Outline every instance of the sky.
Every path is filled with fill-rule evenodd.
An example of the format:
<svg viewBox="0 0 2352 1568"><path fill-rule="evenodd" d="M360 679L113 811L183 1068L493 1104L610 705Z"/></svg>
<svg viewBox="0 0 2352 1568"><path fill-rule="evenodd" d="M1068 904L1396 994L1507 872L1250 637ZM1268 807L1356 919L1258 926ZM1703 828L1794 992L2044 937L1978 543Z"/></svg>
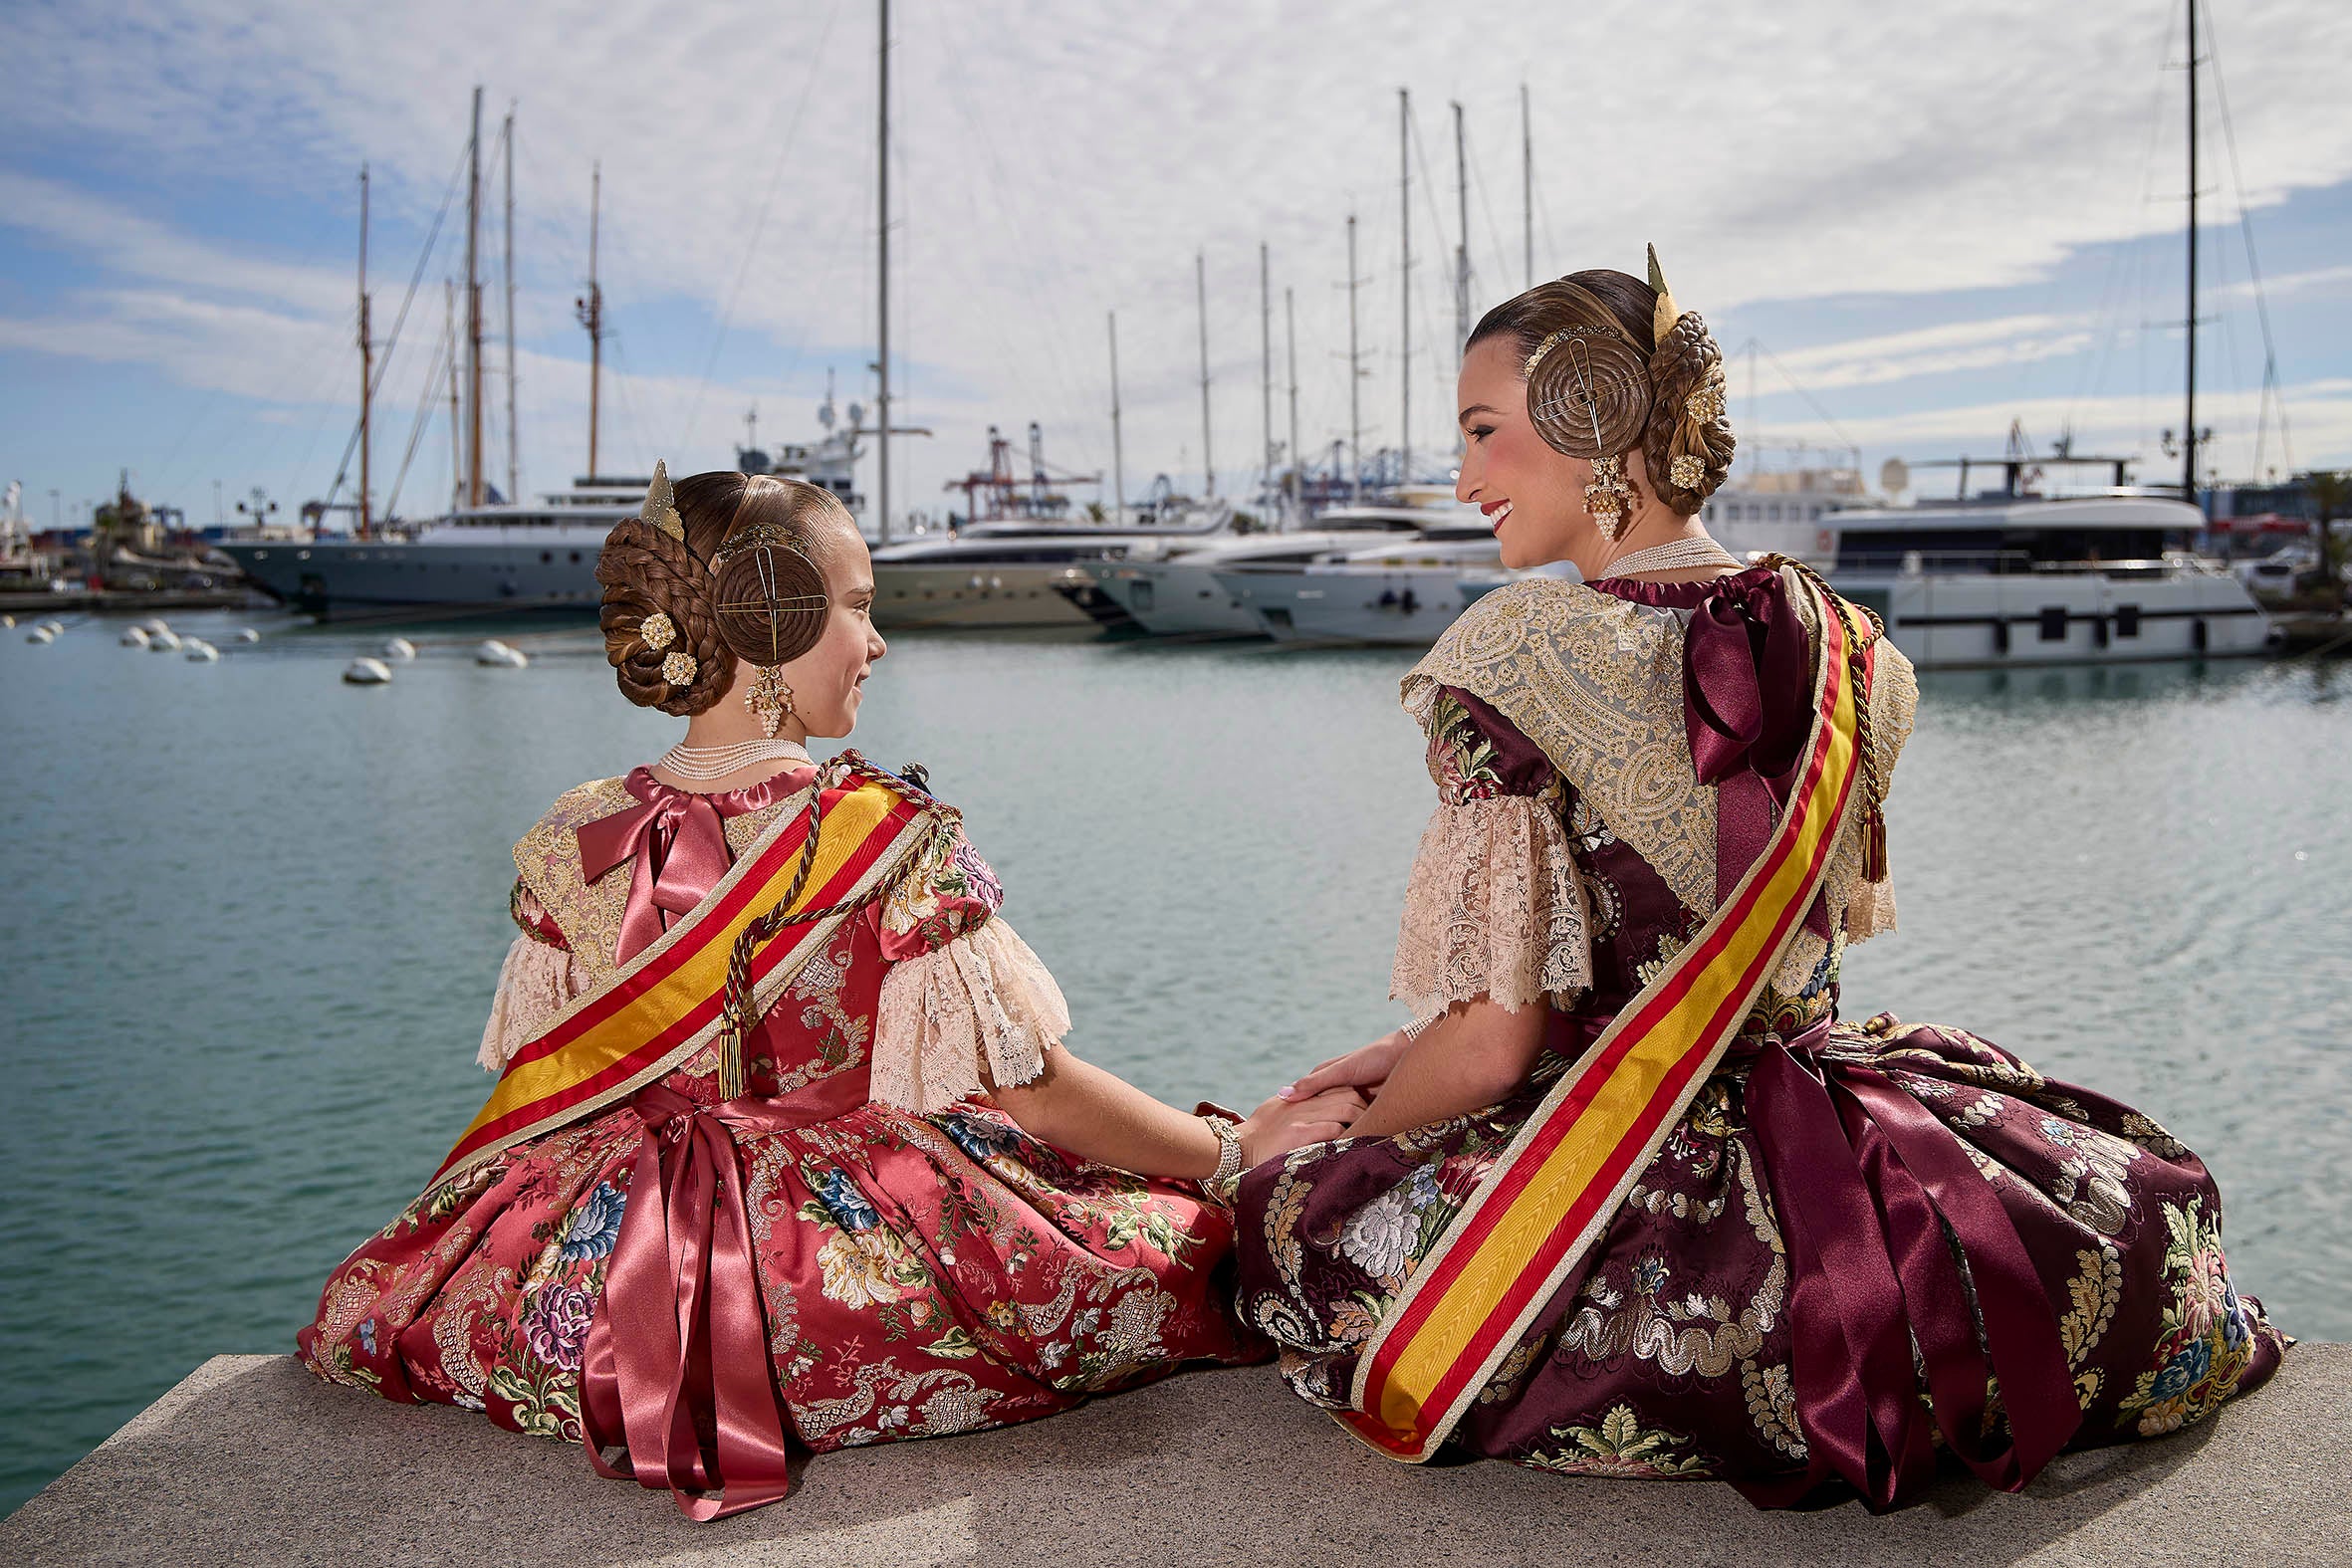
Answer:
<svg viewBox="0 0 2352 1568"><path fill-rule="evenodd" d="M1347 218L1357 217L1358 423L1364 451L1409 439L1440 474L1452 446L1458 211L1453 104L1462 105L1473 318L1535 276L1603 265L1638 273L1653 241L1680 303L1708 318L1729 358L1735 429L1758 466L1999 454L2014 420L2033 443L2140 457L2145 480L2178 475L2161 444L2181 421L2187 146L2183 0L1729 7L1657 1L1507 8L1217 0L1177 8L902 0L892 7L891 309L896 420L932 432L893 443L893 511L941 512L997 424L1023 448L1034 420L1054 466L1110 475L1109 318L1116 313L1125 489L1204 483L1196 257L1204 282L1217 490L1246 498L1265 469L1260 244L1270 256L1274 440L1289 440L1290 322L1294 321L1299 444L1318 459L1349 434ZM587 276L591 168L602 168L598 267L607 318L601 471L726 467L755 407L763 443L814 438L829 375L842 402L870 401L875 357L877 4L814 0L757 8L668 0L337 7L269 0L9 0L0 20L0 467L40 526L109 494L125 468L135 493L203 523L257 487L288 510L334 486L356 424L358 169L369 167L374 337L382 343L417 278L375 404L375 507L428 516L449 494L448 420L426 379L443 328L444 280L462 275L463 167L472 89L483 88L492 482L505 476L500 121L513 111L517 464L526 493L561 487L586 468L589 345L573 313ZM2223 475L2352 463L2352 7L2322 0L2203 12L2202 169L2201 422ZM1400 236L1400 89L1409 93L1410 272ZM1532 211L1523 201L1521 88L1529 103Z"/></svg>

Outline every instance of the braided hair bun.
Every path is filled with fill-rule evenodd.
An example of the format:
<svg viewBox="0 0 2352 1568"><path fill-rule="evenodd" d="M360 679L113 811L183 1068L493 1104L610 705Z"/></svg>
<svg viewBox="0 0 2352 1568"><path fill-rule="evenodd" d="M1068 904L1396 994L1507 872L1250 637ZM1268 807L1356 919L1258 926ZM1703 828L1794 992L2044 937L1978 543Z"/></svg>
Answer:
<svg viewBox="0 0 2352 1568"><path fill-rule="evenodd" d="M617 524L607 536L594 574L603 588L599 618L608 662L614 667L620 692L633 703L683 717L705 712L722 697L734 680L733 658L721 637L709 590L709 572L685 543L637 518ZM680 684L668 678L682 669L681 654L693 662L691 677Z"/></svg>
<svg viewBox="0 0 2352 1568"><path fill-rule="evenodd" d="M1682 313L1651 356L1648 374L1655 396L1641 442L1650 477L1662 501L1679 515L1696 515L1728 476L1737 445L1729 420L1723 354L1699 314Z"/></svg>

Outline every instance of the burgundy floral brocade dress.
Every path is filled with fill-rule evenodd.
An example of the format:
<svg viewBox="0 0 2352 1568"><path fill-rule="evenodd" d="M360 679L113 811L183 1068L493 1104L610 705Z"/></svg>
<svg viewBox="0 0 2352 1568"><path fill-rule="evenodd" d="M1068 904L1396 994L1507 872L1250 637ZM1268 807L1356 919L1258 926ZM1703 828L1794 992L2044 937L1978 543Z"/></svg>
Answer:
<svg viewBox="0 0 2352 1568"><path fill-rule="evenodd" d="M1080 1163L1034 1139L979 1097L985 1082L1027 1082L1070 1025L1054 980L999 916L1000 884L959 831L915 861L882 898L845 923L758 1024L743 1050L750 1097L822 1102L829 1113L805 1125L733 1132L774 1377L791 1438L812 1451L976 1430L1043 1417L1199 1361L1260 1360L1265 1347L1233 1324L1224 1298L1230 1220L1192 1187ZM518 1432L580 1442L583 1359L628 1212L642 1120L625 1100L431 1186L331 1275L299 1355L319 1376L397 1400L455 1403ZM732 794L684 794L642 771L570 790L519 845L512 908L523 933L509 953L481 1050L494 1071L573 999L595 988L701 896L810 781L805 770ZM656 1087L706 1106L717 1100L715 1055L707 1047Z"/></svg>
<svg viewBox="0 0 2352 1568"><path fill-rule="evenodd" d="M2272 1375L2285 1342L2227 1272L2217 1187L2196 1156L2138 1111L2040 1074L2005 1050L1954 1026L1836 1018L1843 948L1894 925L1891 888L1861 879L1857 845L1846 844L1770 987L1590 1252L1551 1297L1452 1432L1459 1450L1562 1473L1731 1479L1767 1506L1853 1490L1877 1507L1914 1497L1955 1430L1987 1455L2005 1446L2013 1390L1987 1389L1986 1323L2014 1320L1978 1292L1985 1230L2011 1226L2057 1329L2034 1409L2061 1409L2074 1448L2157 1435L2197 1422ZM1764 566L1702 584L1522 582L1475 606L1406 683L1440 794L1409 887L1392 990L1423 1019L1475 997L1549 1009L1545 1046L1531 1080L1505 1102L1393 1137L1315 1145L1245 1176L1236 1211L1241 1316L1280 1344L1283 1376L1308 1402L1346 1409L1361 1351L1419 1263L1560 1075L1702 923L1758 851L1808 724L1810 649L1782 577ZM1864 1076L1961 1153L1999 1205L1992 1225L1943 1222L1938 1257L1900 1248L1904 1179L1884 1180L1887 1145L1856 1098L1839 1087ZM1907 662L1882 648L1872 706L1881 765L1890 775L1917 699ZM1785 1089L1758 1090L1764 1054L1829 1088L1809 1115ZM1495 663L1494 648L1545 645L1540 671ZM2004 1486L2026 1479L1987 1460L1978 1472ZM1542 746L1497 706L1508 705L1555 744Z"/></svg>

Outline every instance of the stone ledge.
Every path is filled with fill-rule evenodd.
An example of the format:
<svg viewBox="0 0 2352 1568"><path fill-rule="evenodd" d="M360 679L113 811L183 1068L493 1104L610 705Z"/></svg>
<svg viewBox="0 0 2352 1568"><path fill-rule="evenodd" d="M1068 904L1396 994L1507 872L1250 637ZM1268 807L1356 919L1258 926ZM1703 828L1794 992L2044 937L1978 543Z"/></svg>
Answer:
<svg viewBox="0 0 2352 1568"><path fill-rule="evenodd" d="M2182 1438L2062 1456L2022 1495L1997 1494L1956 1472L1918 1506L1875 1519L1853 1504L1810 1513L1760 1513L1723 1484L1554 1478L1492 1462L1415 1468L1383 1460L1290 1396L1267 1369L1191 1374L1025 1428L818 1456L786 1502L712 1525L684 1521L665 1495L593 1477L576 1449L504 1434L465 1411L394 1406L318 1383L285 1356L216 1356L0 1524L0 1560L15 1563L652 1564L768 1568L786 1565L1106 1563L1160 1564L1671 1562L1681 1568L1720 1564L2344 1562L2352 1547L2352 1347L2304 1344L2270 1387Z"/></svg>

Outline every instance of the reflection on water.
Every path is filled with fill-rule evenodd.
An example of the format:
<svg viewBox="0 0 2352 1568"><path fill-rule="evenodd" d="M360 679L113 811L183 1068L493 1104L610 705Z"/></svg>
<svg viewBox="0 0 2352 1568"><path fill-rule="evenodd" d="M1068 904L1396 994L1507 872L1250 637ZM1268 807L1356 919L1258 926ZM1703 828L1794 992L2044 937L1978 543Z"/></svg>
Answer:
<svg viewBox="0 0 2352 1568"><path fill-rule="evenodd" d="M182 626L223 645L217 666L122 649L94 621L46 649L0 639L0 799L7 802L10 896L0 903L0 1041L15 1102L0 1260L0 1506L12 1505L208 1354L287 1348L329 1266L413 1194L486 1088L470 1060L505 941L509 845L561 789L658 753L677 726L617 699L592 628L513 621L407 631L421 651L384 689L342 688L336 674L384 633L282 628L250 648L229 642L230 618L192 615ZM1850 958L1847 1008L1958 1022L2162 1118L2218 1169L2239 1277L2296 1333L2352 1339L2337 1174L2352 1164L2345 1122L2352 854L2338 823L2352 784L2352 723L2328 668L2234 664L1934 674L1889 806L1903 929ZM1104 641L1077 635L900 637L874 679L857 745L887 765L919 758L1009 885L1008 913L1065 986L1081 1051L1170 1099L1254 1103L1299 1064L1369 1038L1395 1021L1383 996L1402 880L1431 797L1414 732L1394 700L1407 654ZM477 669L471 647L496 634L531 652L530 670Z"/></svg>

